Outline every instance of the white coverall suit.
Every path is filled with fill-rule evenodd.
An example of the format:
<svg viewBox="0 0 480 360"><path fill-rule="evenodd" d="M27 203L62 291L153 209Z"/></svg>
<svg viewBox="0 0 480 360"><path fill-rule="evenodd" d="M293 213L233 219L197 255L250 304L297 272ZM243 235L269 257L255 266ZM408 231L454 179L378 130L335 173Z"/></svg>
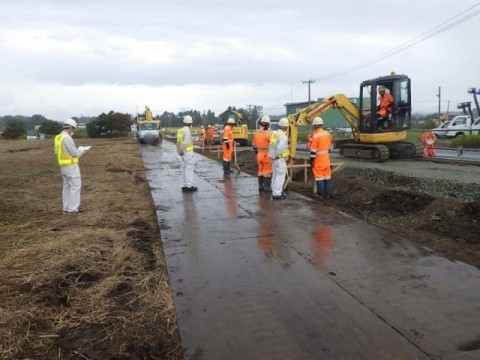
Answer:
<svg viewBox="0 0 480 360"><path fill-rule="evenodd" d="M288 157L288 139L284 131L278 130L272 134L273 144L271 139L269 150L269 157L273 159L273 173L271 185L272 191L272 196L281 196L283 192L283 187L285 182L287 171L286 157Z"/></svg>
<svg viewBox="0 0 480 360"><path fill-rule="evenodd" d="M181 187L191 188L193 187L194 167L195 162L194 161L193 141L191 136L190 127L184 126L179 130L179 134L177 134L177 150L178 154L182 157L182 172L183 186ZM179 138L181 141L181 143L178 142Z"/></svg>
<svg viewBox="0 0 480 360"><path fill-rule="evenodd" d="M63 212L72 213L78 212L80 204L81 182L81 175L78 163L70 165L60 166L63 183L62 197L63 199ZM65 137L62 144L63 150L68 153L71 157L80 157L84 154L82 151L78 150L71 136L67 132L63 131Z"/></svg>

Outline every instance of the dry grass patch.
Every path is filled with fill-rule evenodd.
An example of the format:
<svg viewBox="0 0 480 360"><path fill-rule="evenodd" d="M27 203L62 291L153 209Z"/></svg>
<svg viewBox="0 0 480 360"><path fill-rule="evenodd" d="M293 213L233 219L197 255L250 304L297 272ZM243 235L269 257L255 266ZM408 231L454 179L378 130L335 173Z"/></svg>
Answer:
<svg viewBox="0 0 480 360"><path fill-rule="evenodd" d="M103 140L81 139L76 145L93 145L92 150L80 162L82 177L82 207L87 211L81 216L62 215L61 200L61 177L53 152L53 141L0 141L0 244L0 358L87 359L180 359L182 354L157 222L137 143L130 139Z"/></svg>

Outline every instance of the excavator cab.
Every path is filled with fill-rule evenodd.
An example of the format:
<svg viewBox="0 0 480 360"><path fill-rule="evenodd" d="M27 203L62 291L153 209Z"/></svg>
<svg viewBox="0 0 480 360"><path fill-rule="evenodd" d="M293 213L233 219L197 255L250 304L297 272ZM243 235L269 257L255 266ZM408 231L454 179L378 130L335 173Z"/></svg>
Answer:
<svg viewBox="0 0 480 360"><path fill-rule="evenodd" d="M391 75L363 81L360 86L360 94L359 101L360 117L358 125L361 133L403 132L411 128L411 88L410 79L405 75ZM386 116L379 115L380 101L379 87L386 88L385 92L393 97L393 101Z"/></svg>

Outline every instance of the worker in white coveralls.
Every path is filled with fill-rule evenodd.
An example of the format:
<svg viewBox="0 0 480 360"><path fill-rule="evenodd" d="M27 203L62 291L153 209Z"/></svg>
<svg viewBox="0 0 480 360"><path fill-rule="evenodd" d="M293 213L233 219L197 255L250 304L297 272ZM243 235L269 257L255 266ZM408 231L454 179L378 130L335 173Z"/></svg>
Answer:
<svg viewBox="0 0 480 360"><path fill-rule="evenodd" d="M178 130L177 135L177 152L182 158L182 177L183 181L182 190L184 192L192 192L197 191L197 187L193 186L194 164L194 151L193 139L191 135L192 117L189 115L185 115L183 119L184 126Z"/></svg>
<svg viewBox="0 0 480 360"><path fill-rule="evenodd" d="M68 118L63 124L63 131L55 137L54 144L54 148L61 171L63 182L63 189L62 193L63 203L63 213L67 215L74 215L82 213L83 211L79 209L80 203L81 181L81 175L79 165L78 166L79 158L88 151L79 150L76 146L72 137L77 126L77 124L75 120Z"/></svg>
<svg viewBox="0 0 480 360"><path fill-rule="evenodd" d="M286 178L287 170L287 166L286 161L290 154L288 146L288 139L286 133L289 125L288 118L281 118L278 123L279 130L273 132L270 140L268 157L273 160L273 173L271 185L272 193L272 199L278 200L279 199L285 199L285 194L283 193L283 189Z"/></svg>

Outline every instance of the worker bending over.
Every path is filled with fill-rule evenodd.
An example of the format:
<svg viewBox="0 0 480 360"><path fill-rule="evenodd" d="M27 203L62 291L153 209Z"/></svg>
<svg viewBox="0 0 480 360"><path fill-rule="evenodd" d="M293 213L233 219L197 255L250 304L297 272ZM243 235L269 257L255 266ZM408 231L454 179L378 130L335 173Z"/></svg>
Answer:
<svg viewBox="0 0 480 360"><path fill-rule="evenodd" d="M273 161L273 173L271 185L272 191L272 199L285 199L285 195L283 191L284 184L286 179L287 169L286 161L290 154L288 147L288 139L286 133L289 125L288 118L281 118L278 123L279 130L275 131L271 136L268 155Z"/></svg>
<svg viewBox="0 0 480 360"><path fill-rule="evenodd" d="M313 128L310 147L310 160L311 166L317 187L317 196L324 198L328 198L332 196L331 176L331 172L329 151L332 143L332 137L330 133L323 129L323 119L317 116L312 122Z"/></svg>
<svg viewBox="0 0 480 360"><path fill-rule="evenodd" d="M269 130L270 124L270 120L269 116L264 115L260 121L260 126L258 130L254 132L252 144L254 150L257 155L258 175L258 181L259 191L271 192L272 163L272 159L268 158L268 151L271 137L273 133Z"/></svg>
<svg viewBox="0 0 480 360"><path fill-rule="evenodd" d="M222 141L223 155L223 169L226 174L232 172L230 166L232 155L234 148L234 144L233 125L236 121L232 118L229 118L224 128Z"/></svg>

